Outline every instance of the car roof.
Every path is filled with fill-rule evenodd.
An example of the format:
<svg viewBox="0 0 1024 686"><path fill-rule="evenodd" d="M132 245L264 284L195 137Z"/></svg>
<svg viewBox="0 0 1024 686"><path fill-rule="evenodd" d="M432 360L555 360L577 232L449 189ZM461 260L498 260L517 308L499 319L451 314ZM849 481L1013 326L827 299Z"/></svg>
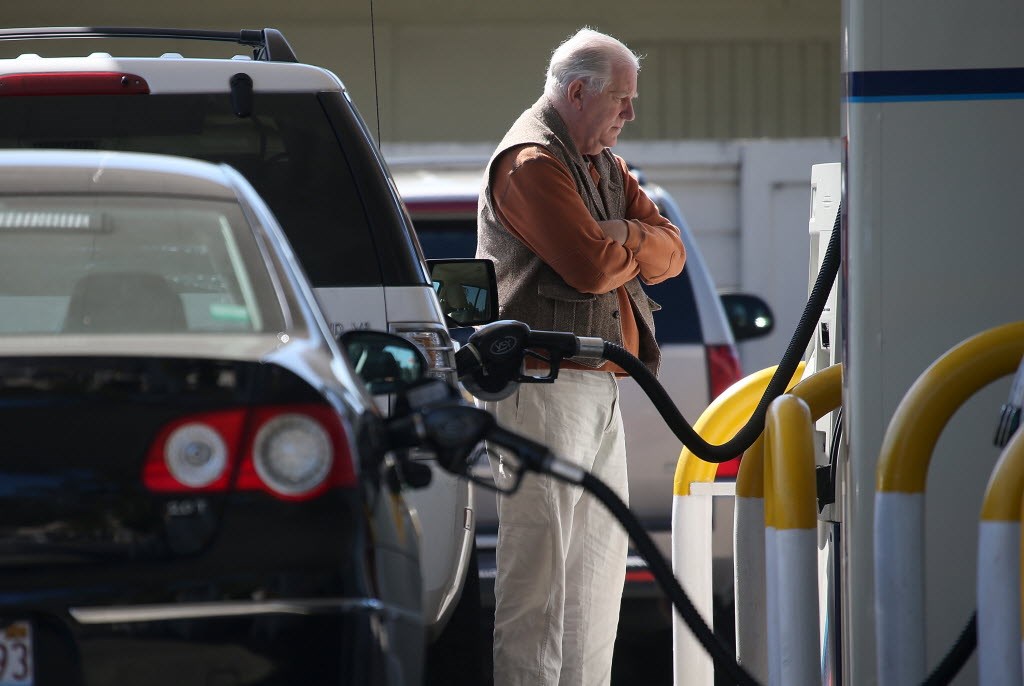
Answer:
<svg viewBox="0 0 1024 686"><path fill-rule="evenodd" d="M447 200L454 202L476 201L483 186L486 163L482 160L462 161L457 160L436 162L418 159L408 160L399 158L388 161L397 186L404 200L415 202L441 202ZM662 188L647 181L641 171L631 168L631 172L637 177L643 187L651 194L655 194L660 198L665 192Z"/></svg>
<svg viewBox="0 0 1024 686"><path fill-rule="evenodd" d="M166 52L159 57L115 56L109 52L96 52L81 56L43 57L29 51L14 58L0 59L0 75L45 74L52 76L89 72L96 74L117 74L142 78L147 93L158 94L181 92L198 93L220 93L231 89L231 78L241 71L251 77L253 91L295 92L316 91L343 91L344 87L336 75L325 69L299 62L292 48L281 32L272 28L223 31L200 29L121 27L35 27L31 28L0 28L0 43L27 41L45 40L48 48L59 44L59 40L103 39L104 48L118 44L110 42L125 39L153 39L158 47L160 40L234 44L251 50L251 54L237 54L229 58L189 58L177 52ZM2 83L8 94L25 93L16 80ZM140 43L134 43L132 49L138 49Z"/></svg>
<svg viewBox="0 0 1024 686"><path fill-rule="evenodd" d="M462 200L478 197L483 181L483 166L470 169L429 169L425 168L415 169L402 169L391 163L392 173L403 198L408 198L413 200L446 198L454 200Z"/></svg>
<svg viewBox="0 0 1024 686"><path fill-rule="evenodd" d="M179 39L222 42L246 46L252 50L253 57L259 60L293 62L298 61L290 44L279 30L270 28L231 31L162 27L134 27L116 26L98 27L53 26L47 27L0 28L0 40L108 38L134 38Z"/></svg>
<svg viewBox="0 0 1024 686"><path fill-rule="evenodd" d="M150 94L191 93L222 93L230 90L230 78L243 71L252 78L254 92L273 92L344 91L344 86L338 77L326 69L302 63L268 62L255 61L246 56L240 55L233 58L189 58L173 52L159 57L115 57L108 53L97 52L82 57L44 57L34 54L23 54L16 58L0 59L0 75L50 73L120 73L136 75L144 79Z"/></svg>
<svg viewBox="0 0 1024 686"><path fill-rule="evenodd" d="M185 195L227 199L235 198L234 186L221 166L197 160L157 154L83 150L0 150L0 193L137 193L151 195Z"/></svg>

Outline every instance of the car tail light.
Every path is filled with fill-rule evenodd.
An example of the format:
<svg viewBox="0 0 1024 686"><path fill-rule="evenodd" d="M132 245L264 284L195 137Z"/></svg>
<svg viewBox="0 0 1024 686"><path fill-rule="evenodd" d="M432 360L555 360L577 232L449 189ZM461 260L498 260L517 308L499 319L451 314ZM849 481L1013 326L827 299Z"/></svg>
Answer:
<svg viewBox="0 0 1024 686"><path fill-rule="evenodd" d="M633 569L626 572L625 581L627 584L650 583L654 582L655 580L653 573L649 570L645 569Z"/></svg>
<svg viewBox="0 0 1024 686"><path fill-rule="evenodd" d="M237 409L225 411L197 414L175 420L164 427L150 446L143 471L143 482L150 490L158 492L205 492L226 490L230 477L230 468L238 451L246 416L245 410Z"/></svg>
<svg viewBox="0 0 1024 686"><path fill-rule="evenodd" d="M275 416L264 423L254 438L252 456L255 469L261 480L274 491L291 496L307 493L324 483L333 461L333 448L327 431L311 418L301 414L292 413Z"/></svg>
<svg viewBox="0 0 1024 686"><path fill-rule="evenodd" d="M312 498L332 487L352 486L357 481L346 434L340 419L331 406L304 404L272 406L197 414L175 420L160 430L149 450L143 472L143 483L151 491L169 493L186 493L228 491L235 465L240 462L234 488L238 490L260 490L285 500L304 500Z"/></svg>
<svg viewBox="0 0 1024 686"><path fill-rule="evenodd" d="M313 498L330 488L354 485L356 480L352 457L342 424L332 408L319 405L262 407L254 411L252 426L236 485L239 490L263 490L282 500L303 500Z"/></svg>
<svg viewBox="0 0 1024 686"><path fill-rule="evenodd" d="M741 379L741 370L739 360L734 345L722 344L724 345L707 345L707 358L710 396L708 400L713 400L732 385Z"/></svg>
<svg viewBox="0 0 1024 686"><path fill-rule="evenodd" d="M143 78L133 74L113 72L81 72L77 73L32 73L12 74L0 76L0 96L92 95L144 95L150 92L148 84Z"/></svg>
<svg viewBox="0 0 1024 686"><path fill-rule="evenodd" d="M713 400L732 385L742 378L741 368L736 350L731 344L707 345L707 356L709 387L709 400ZM716 478L735 478L738 471L740 458L738 456L730 460L719 464L716 474Z"/></svg>

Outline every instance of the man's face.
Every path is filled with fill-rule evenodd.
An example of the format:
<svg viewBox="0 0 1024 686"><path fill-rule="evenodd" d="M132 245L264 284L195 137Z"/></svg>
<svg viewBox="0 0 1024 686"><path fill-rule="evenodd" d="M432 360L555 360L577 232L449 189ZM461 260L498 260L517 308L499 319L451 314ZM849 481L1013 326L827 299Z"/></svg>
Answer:
<svg viewBox="0 0 1024 686"><path fill-rule="evenodd" d="M633 99L637 97L637 73L633 66L627 62L615 62L612 68L612 77L605 89L598 94L584 89L579 95L580 101L578 136L577 144L582 154L598 154L605 148L614 146L625 123L634 119Z"/></svg>

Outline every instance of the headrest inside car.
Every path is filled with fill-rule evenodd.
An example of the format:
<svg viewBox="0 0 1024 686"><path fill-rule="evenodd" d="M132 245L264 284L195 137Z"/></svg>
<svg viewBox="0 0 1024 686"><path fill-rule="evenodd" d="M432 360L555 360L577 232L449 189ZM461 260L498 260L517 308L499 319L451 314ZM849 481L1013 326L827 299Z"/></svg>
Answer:
<svg viewBox="0 0 1024 686"><path fill-rule="evenodd" d="M79 279L71 295L63 329L72 333L138 333L183 331L187 328L182 300L165 278L155 274L130 272L91 273Z"/></svg>

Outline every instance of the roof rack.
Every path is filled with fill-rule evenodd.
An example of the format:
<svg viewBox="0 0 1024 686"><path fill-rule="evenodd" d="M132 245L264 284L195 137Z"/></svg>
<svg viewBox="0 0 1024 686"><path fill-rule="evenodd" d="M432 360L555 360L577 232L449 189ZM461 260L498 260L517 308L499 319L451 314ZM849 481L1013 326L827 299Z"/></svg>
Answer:
<svg viewBox="0 0 1024 686"><path fill-rule="evenodd" d="M44 27L42 28L18 28L0 29L0 41L12 40L65 39L90 38L153 38L203 40L229 42L253 47L253 59L260 61L298 62L296 55L281 32L273 28L255 29L245 29L235 32L193 29L119 27Z"/></svg>

